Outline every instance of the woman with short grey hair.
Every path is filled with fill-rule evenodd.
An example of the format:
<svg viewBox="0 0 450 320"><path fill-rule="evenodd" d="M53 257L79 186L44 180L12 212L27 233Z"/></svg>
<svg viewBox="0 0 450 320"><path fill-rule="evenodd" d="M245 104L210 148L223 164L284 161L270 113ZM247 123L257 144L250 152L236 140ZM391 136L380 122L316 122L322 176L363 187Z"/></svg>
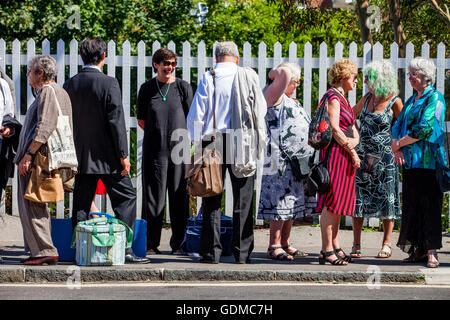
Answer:
<svg viewBox="0 0 450 320"><path fill-rule="evenodd" d="M406 102L392 130L393 139L391 148L394 153L396 163L403 167L403 185L401 230L397 246L410 255L403 262L416 262L427 261L427 267L435 268L439 266L436 250L442 248L442 225L441 218L443 198L443 194L440 189L436 173L437 165L447 165L447 156L444 148L445 140L445 117L446 105L443 95L433 87L435 78L436 68L431 60L420 57L412 60L408 67L408 72L410 84L416 92Z"/></svg>
<svg viewBox="0 0 450 320"><path fill-rule="evenodd" d="M50 224L50 216L48 204L30 201L24 198L25 193L30 180L33 161L37 152L46 158L48 155L47 140L56 128L58 115L58 103L61 109L62 114L68 116L72 126L72 111L70 98L65 90L55 82L57 72L56 61L48 55L34 57L29 63L29 68L27 74L30 86L37 90L37 96L28 109L23 127L21 131L19 144L14 162L18 165L18 206L25 242L30 250L30 257L22 262L26 265L56 264L58 260L58 252L52 242ZM48 168L44 168L43 172L50 174Z"/></svg>

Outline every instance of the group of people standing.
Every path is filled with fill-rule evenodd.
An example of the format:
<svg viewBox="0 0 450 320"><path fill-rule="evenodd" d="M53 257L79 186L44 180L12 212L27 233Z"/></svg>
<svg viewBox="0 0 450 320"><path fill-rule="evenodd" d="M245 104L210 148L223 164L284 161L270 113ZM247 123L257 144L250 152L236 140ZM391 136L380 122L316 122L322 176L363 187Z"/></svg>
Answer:
<svg viewBox="0 0 450 320"><path fill-rule="evenodd" d="M382 218L384 235L378 258L389 258L392 253L391 236L396 218L401 220L401 232L397 246L409 254L407 262L428 261L428 267L438 267L436 250L442 247L441 221L442 197L436 177L436 163L447 164L444 148L445 102L441 94L433 87L436 69L432 61L424 58L413 59L408 67L409 80L416 93L403 104L399 96L395 71L388 61L374 61L363 69L364 82L369 91L355 106L351 106L346 97L347 92L356 88L358 67L349 60L343 59L335 62L328 73L331 86L322 99L326 99L333 136L332 142L319 153L319 161L327 161L331 183L327 194L311 195L304 180L300 180L293 174L292 159L316 157L316 151L308 145L309 115L293 96L301 80L301 67L292 63L283 63L271 70L269 76L270 83L263 91L260 87L258 74L250 68L239 68L239 51L233 42L220 42L215 49L214 69L203 74L194 95L190 84L173 76L178 61L176 54L167 48L158 49L152 56L152 66L156 76L142 85L137 96L137 118L139 127L144 131L142 166L142 215L147 221L147 254L158 254L167 193L172 233L170 244L173 254L182 254L181 246L189 214L189 196L186 191L185 164L173 160L172 153L177 142L171 137L175 130L185 128L193 144L207 149L213 135L221 140L223 159L242 160L222 163L222 175L230 174L233 197L233 227L232 250L236 263L249 263L254 244L253 233L253 206L255 172L259 162L264 162L258 218L270 221L270 237L267 258L288 261L309 255L290 244L290 232L294 220L314 212L321 213L322 250L319 255L319 264L345 265L362 256L361 233L364 218ZM136 196L129 177L130 165L121 95L118 80L104 75L102 69L106 55L106 45L100 38L90 38L81 42L80 53L85 65L79 74L66 81L63 88L56 83L56 62L46 55L32 58L27 75L31 86L39 91L35 100L28 110L15 160L19 170L19 211L24 231L25 244L31 256L23 263L33 265L58 262L58 253L51 240L48 205L30 202L23 197L29 178L33 157L38 151L46 155L46 141L56 126L57 104L61 106L62 113L71 117L79 168L75 177L73 225L88 218L98 181L102 181L110 198L115 215L133 229L136 216ZM220 226L222 194L202 199L203 222L200 243L201 263L219 263L221 255ZM341 216L353 216L354 244L349 256L344 252L339 243L339 227ZM149 259L136 257L129 248L125 260L132 263L146 263ZM399 167L403 168L403 200L401 209L399 194ZM247 133L236 148L235 130Z"/></svg>
<svg viewBox="0 0 450 320"><path fill-rule="evenodd" d="M439 265L436 251L442 247L442 227L441 218L443 194L440 189L436 172L437 164L447 166L447 156L444 149L445 139L445 102L443 96L434 87L436 68L431 60L423 58L414 58L408 66L408 78L415 93L403 104L399 97L396 73L389 61L375 61L367 65L363 72L364 80L369 92L352 108L344 95L354 88L357 81L357 67L350 60L341 60L334 63L329 72L332 88L326 93L329 102L328 109L333 135L332 143L321 153L321 161L327 155L332 188L327 193L318 196L318 208L321 213L322 249L319 258L319 263L329 262L334 265L345 265L361 257L361 232L364 218L382 218L384 235L381 249L377 258L389 258L392 254L391 237L395 220L401 219L401 229L397 246L410 255L403 262L427 262L427 267L433 268ZM338 234L340 216L352 216L354 239L352 251L349 256L340 248ZM403 169L402 190L403 194L401 207L399 193L399 166Z"/></svg>

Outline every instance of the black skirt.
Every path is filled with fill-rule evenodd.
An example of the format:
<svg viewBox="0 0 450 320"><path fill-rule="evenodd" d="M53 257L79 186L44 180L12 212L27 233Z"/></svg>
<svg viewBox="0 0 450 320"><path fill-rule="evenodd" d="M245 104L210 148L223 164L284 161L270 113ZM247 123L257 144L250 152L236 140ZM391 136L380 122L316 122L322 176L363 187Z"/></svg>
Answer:
<svg viewBox="0 0 450 320"><path fill-rule="evenodd" d="M443 194L440 190L435 170L429 169L405 169L403 173L402 211L401 230L397 246L405 252L411 254L417 250L422 254L426 254L427 250L440 249L442 246L442 212Z"/></svg>

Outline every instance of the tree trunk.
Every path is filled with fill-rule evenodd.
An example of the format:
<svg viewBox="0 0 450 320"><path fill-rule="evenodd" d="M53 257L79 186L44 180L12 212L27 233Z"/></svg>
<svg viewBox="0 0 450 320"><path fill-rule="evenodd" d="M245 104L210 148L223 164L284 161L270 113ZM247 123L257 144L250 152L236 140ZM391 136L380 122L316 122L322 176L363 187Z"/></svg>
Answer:
<svg viewBox="0 0 450 320"><path fill-rule="evenodd" d="M399 5L399 0L388 0L390 9L390 19L394 32L395 40L399 47L399 56L403 59L406 55L406 38L401 20L401 13ZM403 100L405 99L404 95L405 89L405 70L399 68L399 72L400 96Z"/></svg>
<svg viewBox="0 0 450 320"><path fill-rule="evenodd" d="M373 41L372 37L371 30L368 28L367 23L368 18L367 9L369 5L369 1L367 0L357 0L356 7L359 20L360 32L361 37L362 41L363 44L367 42L368 42L372 45L373 45Z"/></svg>

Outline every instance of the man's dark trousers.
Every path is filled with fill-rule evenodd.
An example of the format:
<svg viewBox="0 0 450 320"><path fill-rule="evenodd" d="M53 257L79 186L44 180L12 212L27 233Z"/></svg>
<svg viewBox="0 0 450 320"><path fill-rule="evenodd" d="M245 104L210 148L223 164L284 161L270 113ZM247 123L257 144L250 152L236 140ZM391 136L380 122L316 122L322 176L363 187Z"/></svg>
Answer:
<svg viewBox="0 0 450 320"><path fill-rule="evenodd" d="M235 177L231 169L232 164L222 164L222 177L225 178L226 171L227 169L230 175L233 194L233 228L232 251L236 262L247 262L254 247L253 218L254 176L243 178L239 178ZM221 209L222 195L218 195L212 197L202 198L202 207L203 221L200 239L200 249L203 259L219 262L222 250L220 239ZM227 151L227 143L225 141L223 149ZM227 159L227 154L224 154L223 159ZM224 141L228 139L224 135Z"/></svg>
<svg viewBox="0 0 450 320"><path fill-rule="evenodd" d="M126 223L134 232L134 228L136 216L136 194L131 182L129 175L122 176L119 174L77 174L75 177L75 186L73 200L73 209L72 226L75 227L78 222L87 220L90 210L92 201L95 195L98 180L101 179L106 189L111 202L112 208L116 218Z"/></svg>

